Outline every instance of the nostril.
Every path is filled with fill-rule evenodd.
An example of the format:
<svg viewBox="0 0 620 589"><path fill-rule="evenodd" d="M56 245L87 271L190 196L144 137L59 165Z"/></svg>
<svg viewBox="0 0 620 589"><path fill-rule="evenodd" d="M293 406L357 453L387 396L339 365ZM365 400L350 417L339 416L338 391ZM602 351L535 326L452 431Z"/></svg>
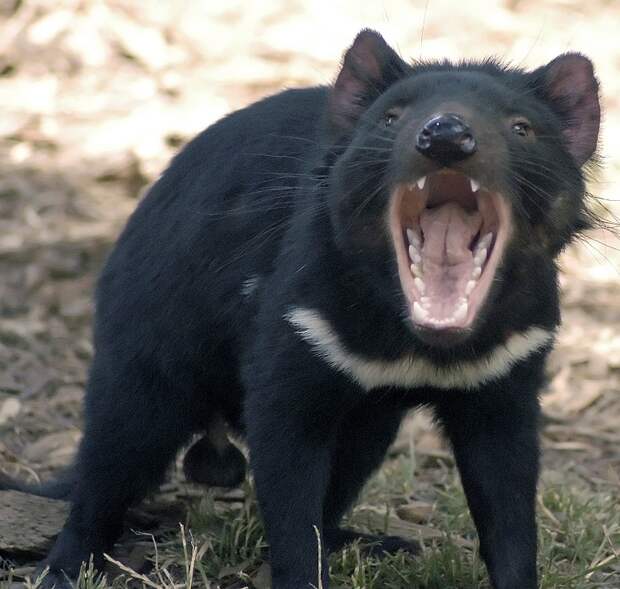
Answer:
<svg viewBox="0 0 620 589"><path fill-rule="evenodd" d="M460 141L460 147L463 152L467 154L473 153L476 149L476 142L471 134L468 133L463 135Z"/></svg>
<svg viewBox="0 0 620 589"><path fill-rule="evenodd" d="M427 129L423 129L419 134L416 141L416 145L419 150L427 150L431 147L432 139L432 133Z"/></svg>

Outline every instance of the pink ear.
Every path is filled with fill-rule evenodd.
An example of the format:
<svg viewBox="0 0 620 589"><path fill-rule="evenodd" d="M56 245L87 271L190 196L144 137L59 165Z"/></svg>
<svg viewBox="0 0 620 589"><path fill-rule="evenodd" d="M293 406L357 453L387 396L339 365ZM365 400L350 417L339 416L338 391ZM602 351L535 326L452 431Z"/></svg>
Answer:
<svg viewBox="0 0 620 589"><path fill-rule="evenodd" d="M584 164L593 154L597 145L601 114L598 93L598 83L595 77L592 63L583 55L576 53L568 53L558 57L542 68L536 71L534 75L542 76L543 91L562 118L564 136L568 148L578 165Z"/></svg>
<svg viewBox="0 0 620 589"><path fill-rule="evenodd" d="M332 125L338 129L346 131L352 128L371 102L397 80L405 75L410 68L386 42L380 34L366 28L358 34L353 44L345 54L342 67L330 95L329 104L329 115Z"/></svg>

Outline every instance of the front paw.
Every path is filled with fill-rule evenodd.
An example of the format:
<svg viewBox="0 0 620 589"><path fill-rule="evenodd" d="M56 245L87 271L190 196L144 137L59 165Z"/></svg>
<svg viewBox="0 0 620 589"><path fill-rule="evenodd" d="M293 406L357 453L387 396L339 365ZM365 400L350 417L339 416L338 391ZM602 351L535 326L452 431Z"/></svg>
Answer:
<svg viewBox="0 0 620 589"><path fill-rule="evenodd" d="M39 589L72 589L74 583L63 571L48 569L43 565L37 569L34 575L31 579L31 584ZM34 583L40 579L40 583Z"/></svg>
<svg viewBox="0 0 620 589"><path fill-rule="evenodd" d="M334 552L355 541L359 541L362 553L367 556L376 556L380 557L389 554L394 554L400 551L411 554L416 554L420 551L420 547L417 542L396 536L390 536L367 534L344 528L336 528L324 531L324 536L325 542L328 552Z"/></svg>
<svg viewBox="0 0 620 589"><path fill-rule="evenodd" d="M400 552L404 552L413 555L420 553L420 545L415 541L402 538L398 536L389 536L376 536L373 542L362 548L365 554L373 556L382 556L387 554L391 555Z"/></svg>

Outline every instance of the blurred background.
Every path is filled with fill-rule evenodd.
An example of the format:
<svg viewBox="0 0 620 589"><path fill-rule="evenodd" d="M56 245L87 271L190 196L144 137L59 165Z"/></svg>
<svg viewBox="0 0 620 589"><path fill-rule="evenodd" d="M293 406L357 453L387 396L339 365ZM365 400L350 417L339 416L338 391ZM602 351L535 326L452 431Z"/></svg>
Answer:
<svg viewBox="0 0 620 589"><path fill-rule="evenodd" d="M146 187L159 175L171 156L196 133L226 113L283 88L332 82L342 55L360 28L375 27L404 57L412 59L497 56L525 67L538 67L566 50L585 52L593 61L602 86L604 121L601 142L603 169L590 184L598 213L620 215L620 3L613 0L483 0L453 1L263 0L259 1L0 0L0 469L25 476L35 471L44 476L69 461L80 433L81 400L86 371L91 354L90 329L93 284L103 258ZM544 437L547 477L571 473L595 489L620 489L620 243L610 232L597 231L562 256L564 323L549 369L549 386L544 398L547 425ZM410 423L420 455L446 452L423 415Z"/></svg>

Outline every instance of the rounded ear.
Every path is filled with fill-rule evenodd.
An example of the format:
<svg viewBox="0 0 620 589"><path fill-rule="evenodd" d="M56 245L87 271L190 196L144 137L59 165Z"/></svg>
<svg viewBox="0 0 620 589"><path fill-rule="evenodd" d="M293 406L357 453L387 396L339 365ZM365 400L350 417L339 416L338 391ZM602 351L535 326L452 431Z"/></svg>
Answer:
<svg viewBox="0 0 620 589"><path fill-rule="evenodd" d="M331 91L328 104L328 117L333 130L340 134L350 131L370 104L393 83L407 74L411 69L385 41L378 32L365 28L356 37L353 44L345 54L340 72Z"/></svg>
<svg viewBox="0 0 620 589"><path fill-rule="evenodd" d="M597 145L601 115L598 92L599 87L591 60L578 53L567 53L556 58L546 65L533 72L536 88L551 105L561 118L563 135L569 151L579 166L583 165L594 153Z"/></svg>

